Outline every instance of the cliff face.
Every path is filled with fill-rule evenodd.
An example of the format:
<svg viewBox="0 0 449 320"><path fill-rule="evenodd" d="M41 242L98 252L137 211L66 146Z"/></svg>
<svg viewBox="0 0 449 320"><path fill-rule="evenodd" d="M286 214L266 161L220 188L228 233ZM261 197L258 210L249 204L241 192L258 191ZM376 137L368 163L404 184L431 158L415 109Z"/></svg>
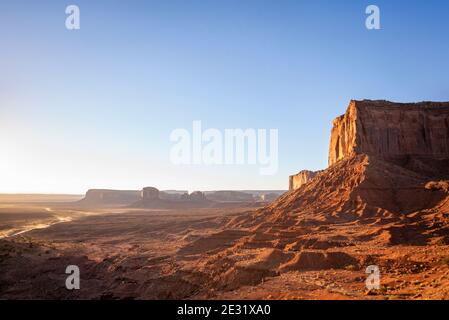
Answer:
<svg viewBox="0 0 449 320"><path fill-rule="evenodd" d="M427 102L410 104L402 103L394 103L386 101L372 101L368 100L358 101L352 100L345 114L334 120L331 134L329 150L329 162L330 166L343 159L362 153L375 156L386 160L410 157L437 159L449 158L449 103Z"/></svg>
<svg viewBox="0 0 449 320"><path fill-rule="evenodd" d="M308 182L319 173L307 170L303 170L298 173L298 174L290 176L289 179L289 189L290 191L299 189L300 187Z"/></svg>
<svg viewBox="0 0 449 320"><path fill-rule="evenodd" d="M152 200L159 199L160 191L157 189L153 187L146 187L142 189L141 194L141 198L144 200Z"/></svg>
<svg viewBox="0 0 449 320"><path fill-rule="evenodd" d="M95 189L91 189L86 192L86 194L84 198L78 202L79 204L92 205L124 205L133 203L139 199L139 191L129 190L117 190Z"/></svg>

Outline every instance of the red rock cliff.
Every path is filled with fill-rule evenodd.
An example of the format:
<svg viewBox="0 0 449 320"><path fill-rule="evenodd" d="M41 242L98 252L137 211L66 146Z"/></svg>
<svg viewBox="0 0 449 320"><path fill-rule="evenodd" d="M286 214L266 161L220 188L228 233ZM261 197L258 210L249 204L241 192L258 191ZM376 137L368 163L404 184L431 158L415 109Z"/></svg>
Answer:
<svg viewBox="0 0 449 320"><path fill-rule="evenodd" d="M449 158L449 102L394 103L386 101L372 101L368 100L358 101L354 100L350 102L347 112L333 121L329 150L329 162L330 166L342 159L363 153L376 156L383 159L394 159L413 156L436 159Z"/></svg>
<svg viewBox="0 0 449 320"><path fill-rule="evenodd" d="M290 176L289 179L289 189L290 191L299 189L300 187L308 182L319 173L317 172L307 170L303 170L298 173L298 174Z"/></svg>

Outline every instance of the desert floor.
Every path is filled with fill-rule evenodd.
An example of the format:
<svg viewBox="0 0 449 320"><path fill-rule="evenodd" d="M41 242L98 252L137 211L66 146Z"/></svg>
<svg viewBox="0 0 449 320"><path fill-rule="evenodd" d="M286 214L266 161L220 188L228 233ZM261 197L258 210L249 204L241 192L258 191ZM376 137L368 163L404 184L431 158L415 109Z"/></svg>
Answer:
<svg viewBox="0 0 449 320"><path fill-rule="evenodd" d="M115 208L91 209L87 208L79 209L60 204L16 204L6 203L0 209L0 299L212 299L449 299L449 246L440 243L421 245L393 245L383 241L387 234L382 230L391 230L392 226L382 226L374 236L372 228L356 223L349 223L278 230L274 228L247 229L235 226L232 221L248 214L246 208L232 209L149 210ZM78 265L81 273L81 289L69 291L65 287L65 270L68 265ZM367 290L365 285L367 265L377 264L381 272L381 290Z"/></svg>

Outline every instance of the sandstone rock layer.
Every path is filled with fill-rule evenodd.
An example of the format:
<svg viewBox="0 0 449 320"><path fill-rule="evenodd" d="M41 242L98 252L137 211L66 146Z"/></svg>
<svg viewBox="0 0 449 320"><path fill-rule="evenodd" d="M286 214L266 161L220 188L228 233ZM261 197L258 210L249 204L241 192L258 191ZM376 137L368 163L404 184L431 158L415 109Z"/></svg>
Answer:
<svg viewBox="0 0 449 320"><path fill-rule="evenodd" d="M291 191L299 189L300 187L308 182L316 176L318 172L311 171L307 170L303 170L298 173L298 174L290 176L289 179L289 191Z"/></svg>
<svg viewBox="0 0 449 320"><path fill-rule="evenodd" d="M78 205L93 206L108 206L127 205L139 200L140 195L139 191L135 190L118 190L96 189L91 189L87 191L85 196L82 200L78 201Z"/></svg>
<svg viewBox="0 0 449 320"><path fill-rule="evenodd" d="M340 160L362 153L375 156L387 160L402 160L411 157L437 159L449 159L449 102L395 103L384 101L374 101L368 100L358 101L354 100L350 102L347 112L333 121L329 150L329 165L333 165Z"/></svg>

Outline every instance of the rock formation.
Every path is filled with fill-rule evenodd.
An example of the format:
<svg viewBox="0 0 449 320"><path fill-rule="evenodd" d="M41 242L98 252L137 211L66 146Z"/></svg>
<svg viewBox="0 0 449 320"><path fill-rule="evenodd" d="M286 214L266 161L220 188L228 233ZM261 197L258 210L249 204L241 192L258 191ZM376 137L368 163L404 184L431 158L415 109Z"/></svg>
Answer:
<svg viewBox="0 0 449 320"><path fill-rule="evenodd" d="M107 206L128 205L135 202L139 200L139 191L135 190L118 190L96 189L91 189L86 192L85 197L81 200L76 203L80 205L93 206Z"/></svg>
<svg viewBox="0 0 449 320"><path fill-rule="evenodd" d="M159 190L153 187L145 187L147 188L143 188L141 192L141 198L144 200L154 200L159 199Z"/></svg>
<svg viewBox="0 0 449 320"><path fill-rule="evenodd" d="M296 190L300 188L300 187L308 182L318 174L320 172L316 172L307 170L303 170L298 173L298 174L290 176L289 179L289 191Z"/></svg>
<svg viewBox="0 0 449 320"><path fill-rule="evenodd" d="M334 120L331 135L329 151L329 168L316 174L305 170L290 178L290 191L281 197L265 210L261 210L260 219L254 216L247 222L258 224L262 221L273 223L284 223L298 225L308 220L327 221L349 221L364 219L401 219L408 214L426 211L441 217L449 204L447 189L449 177L449 102L395 103L384 101L350 101L347 112ZM417 215L416 219L423 219L424 215Z"/></svg>
<svg viewBox="0 0 449 320"><path fill-rule="evenodd" d="M203 192L197 191L190 193L192 194L177 192L171 192L169 193L161 191L153 187L146 187L141 191L141 195L140 200L133 203L131 207L141 208L164 209L172 209L205 208L210 207L215 203L207 199L206 198Z"/></svg>
<svg viewBox="0 0 449 320"><path fill-rule="evenodd" d="M194 201L198 202L201 201L205 201L206 199L206 197L203 192L199 191L193 191L189 196L190 201Z"/></svg>
<svg viewBox="0 0 449 320"><path fill-rule="evenodd" d="M167 200L180 200L185 191L172 190L160 191L156 188L152 187L144 187L141 191L135 190L119 190L97 189L91 189L87 191L85 197L76 203L79 205L88 206L98 206L102 207L107 206L127 206L142 200L149 201L158 199Z"/></svg>
<svg viewBox="0 0 449 320"><path fill-rule="evenodd" d="M374 101L368 100L358 101L354 100L350 102L347 112L333 121L329 150L329 165L334 165L337 161L362 153L375 156L387 160L405 160L411 157L437 160L449 158L449 102L394 103L386 101Z"/></svg>
<svg viewBox="0 0 449 320"><path fill-rule="evenodd" d="M407 256L416 252L416 246L440 250L449 244L449 128L448 123L449 103L396 104L384 101L351 101L348 112L334 121L329 154L329 167L313 177L313 173L303 172L290 178L290 190L267 207L234 218L226 226L233 230L248 230L225 255L227 261L236 261L222 277L223 285L239 285L264 281L264 278L293 271L340 269L365 270L366 266L376 264L387 270L392 260L403 268L404 261L397 258L399 252ZM246 258L251 251L255 259L241 262L243 251ZM289 279L294 275L290 274L284 277ZM222 255L216 262L223 261ZM203 243L209 243L207 237Z"/></svg>

